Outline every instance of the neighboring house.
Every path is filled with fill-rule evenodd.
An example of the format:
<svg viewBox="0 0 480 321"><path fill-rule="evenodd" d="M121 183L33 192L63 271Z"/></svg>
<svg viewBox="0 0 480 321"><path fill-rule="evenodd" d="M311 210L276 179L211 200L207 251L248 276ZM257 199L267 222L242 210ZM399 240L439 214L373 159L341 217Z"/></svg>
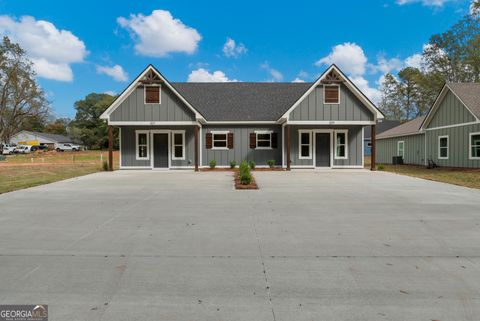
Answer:
<svg viewBox="0 0 480 321"><path fill-rule="evenodd" d="M49 149L53 149L55 143L73 143L72 139L66 136L54 134L23 130L18 133L12 136L9 143L15 144L38 145L48 145Z"/></svg>
<svg viewBox="0 0 480 321"><path fill-rule="evenodd" d="M150 64L122 93L100 117L108 121L110 134L112 126L120 127L120 169L190 168L207 167L213 159L219 167L228 167L230 161L240 162L244 160L253 161L259 166L266 166L268 160L274 160L277 166L289 168L359 168L363 167L363 139L365 126L373 126L384 116L364 94L333 64L313 83L254 83L242 82L220 83L170 83Z"/></svg>
<svg viewBox="0 0 480 321"><path fill-rule="evenodd" d="M480 167L480 83L446 83L442 89L436 100L426 116L420 117L377 135L377 163L392 163L392 156L403 156L404 163L409 164L426 165L430 159L440 166L478 168Z"/></svg>
<svg viewBox="0 0 480 321"><path fill-rule="evenodd" d="M382 121L377 123L376 128L376 135L380 134L385 131L397 126L400 125L400 121L396 120L384 120ZM364 131L364 155L367 156L371 156L371 147L372 149L371 140L371 127L366 127Z"/></svg>

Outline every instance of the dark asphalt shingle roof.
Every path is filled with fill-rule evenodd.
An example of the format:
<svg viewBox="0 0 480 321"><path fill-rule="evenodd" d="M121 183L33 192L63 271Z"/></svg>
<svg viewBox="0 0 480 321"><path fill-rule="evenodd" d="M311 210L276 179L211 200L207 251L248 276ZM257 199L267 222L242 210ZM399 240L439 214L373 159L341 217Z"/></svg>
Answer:
<svg viewBox="0 0 480 321"><path fill-rule="evenodd" d="M171 83L174 88L197 110L209 121L277 121L312 85L312 83L263 83L241 82L231 82L227 83Z"/></svg>
<svg viewBox="0 0 480 321"><path fill-rule="evenodd" d="M377 138L385 138L389 137L406 135L418 133L420 132L420 128L425 116L421 116L416 118L386 131L385 131L377 136Z"/></svg>
<svg viewBox="0 0 480 321"><path fill-rule="evenodd" d="M446 83L447 87L455 93L460 99L473 113L477 118L480 118L480 83Z"/></svg>
<svg viewBox="0 0 480 321"><path fill-rule="evenodd" d="M386 131L399 125L400 125L400 121L396 120L383 120L383 121L376 124L376 134L378 135ZM371 137L371 126L366 126L364 130L364 139L370 139Z"/></svg>

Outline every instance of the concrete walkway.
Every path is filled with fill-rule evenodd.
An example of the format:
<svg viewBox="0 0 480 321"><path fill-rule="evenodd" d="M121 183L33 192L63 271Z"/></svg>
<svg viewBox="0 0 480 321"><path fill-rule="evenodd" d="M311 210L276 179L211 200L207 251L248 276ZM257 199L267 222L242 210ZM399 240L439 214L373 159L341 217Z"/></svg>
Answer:
<svg viewBox="0 0 480 321"><path fill-rule="evenodd" d="M20 191L0 195L0 304L49 304L50 320L280 320L284 321L301 320L410 320L478 320L480 312L480 191L387 173L362 171L329 171L255 172L259 191L233 191L232 174L225 172L177 172L119 171L112 173L100 173Z"/></svg>

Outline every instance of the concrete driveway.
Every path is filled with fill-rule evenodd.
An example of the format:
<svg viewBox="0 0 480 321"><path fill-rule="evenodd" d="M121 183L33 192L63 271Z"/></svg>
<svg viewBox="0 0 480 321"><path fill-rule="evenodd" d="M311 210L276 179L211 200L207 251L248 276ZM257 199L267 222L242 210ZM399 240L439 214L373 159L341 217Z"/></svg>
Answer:
<svg viewBox="0 0 480 321"><path fill-rule="evenodd" d="M112 173L100 173L16 192L0 195L0 304L49 304L50 320L246 320L251 321L274 320L291 321L306 320L383 320L416 321L479 320L480 311L480 191L391 174L360 171L331 171L256 172L256 177L261 189L257 191L234 191L230 173L121 171Z"/></svg>

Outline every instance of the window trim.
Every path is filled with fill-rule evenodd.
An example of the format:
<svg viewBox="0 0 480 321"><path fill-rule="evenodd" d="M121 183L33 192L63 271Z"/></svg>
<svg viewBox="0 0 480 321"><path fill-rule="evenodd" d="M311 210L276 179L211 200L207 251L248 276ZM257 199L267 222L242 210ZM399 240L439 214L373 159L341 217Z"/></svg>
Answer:
<svg viewBox="0 0 480 321"><path fill-rule="evenodd" d="M272 148L272 135L273 131L269 130L264 130L262 131L254 131L255 135L256 133L255 149L258 150L271 150ZM261 134L268 134L270 137L269 142L270 146L268 147L266 147L258 146L258 142L259 140L258 135ZM265 141L267 140L263 140L261 141Z"/></svg>
<svg viewBox="0 0 480 321"><path fill-rule="evenodd" d="M228 134L231 132L229 131L210 131L210 132L212 135L212 150L229 150L228 147ZM226 135L225 139L226 145L225 147L215 147L215 135Z"/></svg>
<svg viewBox="0 0 480 321"><path fill-rule="evenodd" d="M449 158L449 135L440 135L442 136L438 136L438 146L437 151L438 155L438 159L443 159L448 160ZM441 147L442 149L440 142L442 138L446 138L447 140L446 151L447 149L447 155L446 157L442 157L441 154ZM444 146L443 148L445 148Z"/></svg>
<svg viewBox="0 0 480 321"><path fill-rule="evenodd" d="M172 130L171 133L172 141L171 145L172 153L172 160L185 160L186 155L185 154L185 130ZM182 136L182 157L175 157L175 146L180 146L175 144L175 135L177 134L181 134Z"/></svg>
<svg viewBox="0 0 480 321"><path fill-rule="evenodd" d="M157 105L161 104L161 85L159 84L151 84L147 85L144 85L144 104L149 105ZM159 102L157 103L147 103L146 100L146 88L148 87L158 87L159 89Z"/></svg>
<svg viewBox="0 0 480 321"><path fill-rule="evenodd" d="M338 84L324 84L323 87L323 104L326 105L339 105L340 103L340 85ZM338 87L338 102L336 103L328 103L325 101L326 97L325 91L326 87Z"/></svg>
<svg viewBox="0 0 480 321"><path fill-rule="evenodd" d="M334 159L338 160L339 159L348 159L348 150L349 146L348 141L348 131L347 129L344 129L340 130L335 130L334 133ZM345 155L343 156L338 156L337 153L337 134L340 133L344 133L345 135L345 144L344 142L345 150Z"/></svg>
<svg viewBox="0 0 480 321"><path fill-rule="evenodd" d="M135 150L136 160L149 160L150 158L150 131L148 130L135 130ZM139 147L142 146L146 146L147 152L146 157L140 157L139 154ZM146 145L139 145L139 135L141 134L145 134L146 136Z"/></svg>
<svg viewBox="0 0 480 321"><path fill-rule="evenodd" d="M469 160L480 160L480 157L474 157L472 154L472 146L473 148L472 141L472 136L476 135L480 135L480 132L471 132L473 133L469 133Z"/></svg>
<svg viewBox="0 0 480 321"><path fill-rule="evenodd" d="M395 156L402 156L400 157L405 158L405 141L403 140L399 141L397 141L397 155ZM402 155L400 155L399 150L400 150L399 147L400 143L402 143Z"/></svg>
<svg viewBox="0 0 480 321"><path fill-rule="evenodd" d="M298 158L301 159L312 159L313 155L312 150L312 131L310 130L299 130L298 133L299 144L298 145L299 151ZM301 150L302 152L302 146L306 146L306 144L302 144L301 141L302 132L303 133L307 133L309 136L309 144L308 142L309 150L309 156L302 156Z"/></svg>

